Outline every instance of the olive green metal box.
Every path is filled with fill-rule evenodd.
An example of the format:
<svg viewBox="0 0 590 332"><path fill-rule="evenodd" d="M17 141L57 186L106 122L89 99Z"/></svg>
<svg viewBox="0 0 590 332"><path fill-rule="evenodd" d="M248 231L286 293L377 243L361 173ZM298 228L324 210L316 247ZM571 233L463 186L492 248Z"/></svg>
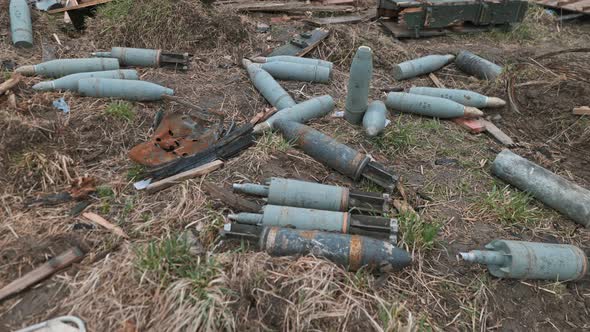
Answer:
<svg viewBox="0 0 590 332"><path fill-rule="evenodd" d="M485 0L466 0L462 1L450 0L410 1L396 0L380 0L377 12L379 17L390 18L381 22L398 37L415 37L441 35L451 32L468 32L485 30L498 26L509 28L511 24L521 22L525 15L528 5L527 1L519 0L499 0L495 1Z"/></svg>

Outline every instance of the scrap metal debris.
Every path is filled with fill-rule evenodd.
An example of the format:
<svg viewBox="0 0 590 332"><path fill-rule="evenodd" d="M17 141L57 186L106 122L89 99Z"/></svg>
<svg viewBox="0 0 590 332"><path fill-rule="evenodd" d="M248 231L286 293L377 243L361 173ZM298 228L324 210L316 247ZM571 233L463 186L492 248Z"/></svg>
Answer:
<svg viewBox="0 0 590 332"><path fill-rule="evenodd" d="M129 157L136 162L145 166L154 167L182 157L190 156L204 150L216 142L219 138L220 132L218 127L211 129L206 129L199 124L196 117L174 113L165 115L161 121L150 141L142 143L136 146L129 151Z"/></svg>

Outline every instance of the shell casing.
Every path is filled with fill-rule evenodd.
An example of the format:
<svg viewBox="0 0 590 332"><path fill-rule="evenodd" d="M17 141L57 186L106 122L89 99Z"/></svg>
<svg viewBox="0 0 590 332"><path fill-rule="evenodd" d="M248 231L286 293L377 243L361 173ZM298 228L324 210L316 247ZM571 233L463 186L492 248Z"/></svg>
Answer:
<svg viewBox="0 0 590 332"><path fill-rule="evenodd" d="M282 80L288 80L323 83L328 83L331 78L331 70L327 67L317 65L313 65L289 62L274 61L276 62L268 62L257 65L277 79Z"/></svg>
<svg viewBox="0 0 590 332"><path fill-rule="evenodd" d="M369 88L372 77L373 68L372 59L372 50L366 46L360 46L354 57L351 65L346 100L344 118L352 124L360 124L367 109Z"/></svg>
<svg viewBox="0 0 590 332"><path fill-rule="evenodd" d="M387 110L385 104L381 101L373 101L368 107L363 117L363 127L367 135L371 137L375 136L381 133L384 129L386 124L387 118Z"/></svg>
<svg viewBox="0 0 590 332"><path fill-rule="evenodd" d="M363 236L316 231L302 230L274 227L265 227L260 238L260 248L273 256L280 256L303 255L311 254L316 256L323 257L352 271L356 271L363 267L386 269L400 269L409 265L412 261L410 255L404 250L395 246L388 242Z"/></svg>
<svg viewBox="0 0 590 332"><path fill-rule="evenodd" d="M270 104L280 111L281 110L296 105L296 103L293 99L270 74L258 66L252 63L251 61L244 59L243 64L247 70L250 78L256 88Z"/></svg>
<svg viewBox="0 0 590 332"><path fill-rule="evenodd" d="M86 72L92 72L112 70L119 70L119 60L112 58L81 58L79 59L61 59L53 60L30 66L22 66L16 69L17 72L27 76L37 75L56 78L72 74Z"/></svg>
<svg viewBox="0 0 590 332"><path fill-rule="evenodd" d="M452 62L455 56L451 54L446 55L430 55L400 63L393 67L393 75L396 80L402 80L430 73L435 71L443 67L449 63Z"/></svg>
<svg viewBox="0 0 590 332"><path fill-rule="evenodd" d="M314 118L322 117L332 111L335 107L335 103L332 97L328 95L316 97L305 101L277 112L265 121L256 125L253 131L254 133L258 133L268 129L273 129L273 123L278 119L284 119L301 123L306 122Z"/></svg>
<svg viewBox="0 0 590 332"><path fill-rule="evenodd" d="M68 75L52 81L41 82L33 86L34 90L42 91L61 90L77 91L78 87L78 82L80 79L91 78L104 78L130 80L139 80L139 76L136 70L111 70L109 71L87 72Z"/></svg>
<svg viewBox="0 0 590 332"><path fill-rule="evenodd" d="M461 50L457 56L455 63L459 69L480 79L487 80L494 80L501 74L503 69L499 66L493 63L466 50Z"/></svg>
<svg viewBox="0 0 590 332"><path fill-rule="evenodd" d="M475 250L465 253L460 253L460 257L467 261L475 263L486 264L491 274L500 278L531 279L556 280L562 281L575 280L579 279L586 275L588 267L588 261L584 252L574 245L542 243L506 240L495 240L485 246L486 250Z"/></svg>
<svg viewBox="0 0 590 332"><path fill-rule="evenodd" d="M139 101L153 101L162 99L162 95L174 95L174 90L150 82L127 80L95 78L87 78L78 81L78 91L82 96L93 97L105 97Z"/></svg>
<svg viewBox="0 0 590 332"><path fill-rule="evenodd" d="M10 0L9 9L11 36L14 46L22 48L33 48L33 41L32 24L30 8L26 0Z"/></svg>
<svg viewBox="0 0 590 332"><path fill-rule="evenodd" d="M492 165L492 173L504 181L530 194L537 199L556 210L562 213L574 221L586 227L590 227L590 191L578 185L573 183L558 175L514 153L509 150L505 149L497 155Z"/></svg>
<svg viewBox="0 0 590 332"><path fill-rule="evenodd" d="M305 153L324 164L355 180L359 179L364 168L370 160L369 156L363 154L308 126L291 121L279 119L274 122L274 126L282 133L285 139L298 145Z"/></svg>
<svg viewBox="0 0 590 332"><path fill-rule="evenodd" d="M474 108L462 105L454 101L448 99L400 92L390 92L387 96L385 104L389 107L399 111L440 118L454 118L458 117L471 116L471 109L476 110L478 116L482 115L482 112Z"/></svg>

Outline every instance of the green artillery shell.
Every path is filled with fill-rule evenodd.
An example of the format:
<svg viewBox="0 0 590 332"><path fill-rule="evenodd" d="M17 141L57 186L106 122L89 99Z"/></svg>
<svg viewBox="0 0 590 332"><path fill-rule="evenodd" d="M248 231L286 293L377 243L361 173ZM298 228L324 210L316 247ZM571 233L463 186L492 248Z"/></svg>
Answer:
<svg viewBox="0 0 590 332"><path fill-rule="evenodd" d="M462 50L457 56L455 63L461 70L469 74L484 80L495 80L502 72L502 67L495 64L468 51Z"/></svg>
<svg viewBox="0 0 590 332"><path fill-rule="evenodd" d="M576 246L563 244L555 244L505 240L495 240L485 246L486 250L475 250L465 253L459 253L459 257L465 261L487 265L491 274L500 278L531 279L539 279L564 281L580 279L587 273L588 261L584 252Z"/></svg>
<svg viewBox="0 0 590 332"><path fill-rule="evenodd" d="M259 66L270 74L275 78L281 80L291 80L309 82L328 83L331 78L331 70L327 67L316 65L312 65L289 62L266 62L268 63L256 64Z"/></svg>
<svg viewBox="0 0 590 332"><path fill-rule="evenodd" d="M81 59L61 59L49 61L35 65L29 65L18 67L15 71L27 76L38 75L48 77L60 77L72 74L84 72L91 72L111 70L119 70L119 63L117 59L107 58L83 58Z"/></svg>
<svg viewBox="0 0 590 332"><path fill-rule="evenodd" d="M387 106L398 111L440 118L471 117L478 117L484 114L476 108L462 105L458 103L448 99L413 94L400 92L390 92L387 96L385 103Z"/></svg>
<svg viewBox="0 0 590 332"><path fill-rule="evenodd" d="M327 67L331 71L333 67L332 62L327 61L318 59L308 58L293 56L288 56L259 57L252 58L253 62L261 63L276 62L289 62L310 65L317 65Z"/></svg>
<svg viewBox="0 0 590 332"><path fill-rule="evenodd" d="M301 123L306 122L314 118L322 117L332 111L335 107L335 103L332 97L328 95L316 97L282 110L273 115L265 121L256 125L253 131L254 133L258 133L268 129L272 129L273 123L278 119L284 119Z"/></svg>
<svg viewBox="0 0 590 332"><path fill-rule="evenodd" d="M292 98L276 81L270 74L258 66L252 63L251 61L244 59L243 64L247 70L251 80L256 88L272 106L276 107L279 111L288 107L294 106L296 103Z"/></svg>
<svg viewBox="0 0 590 332"><path fill-rule="evenodd" d="M488 97L472 91L457 89L450 89L426 87L413 87L409 89L409 93L414 94L443 98L452 100L463 105L479 108L492 107L500 107L505 106L506 102L500 98L492 97Z"/></svg>
<svg viewBox="0 0 590 332"><path fill-rule="evenodd" d="M152 101L162 99L162 95L174 95L174 90L149 82L129 80L107 79L97 78L79 79L78 86L78 91L81 95L91 97L105 97L141 101Z"/></svg>
<svg viewBox="0 0 590 332"><path fill-rule="evenodd" d="M369 47L361 46L357 51L353 59L350 70L350 74L346 99L344 118L352 124L360 124L367 108L369 87L372 77L373 66L372 61L372 51Z"/></svg>
<svg viewBox="0 0 590 332"><path fill-rule="evenodd" d="M381 101L373 101L368 107L364 115L363 120L363 126L367 135L371 137L377 135L383 131L385 127L387 119L387 110L385 104Z"/></svg>
<svg viewBox="0 0 590 332"><path fill-rule="evenodd" d="M78 80L86 78L108 78L115 79L138 80L140 79L136 70L113 70L109 71L89 72L68 75L52 81L41 82L33 86L33 89L39 91L67 90L74 91L78 91Z"/></svg>
<svg viewBox="0 0 590 332"><path fill-rule="evenodd" d="M562 213L576 222L590 228L590 191L579 186L550 171L515 154L509 150L504 150L497 155L492 166L492 171L494 175L520 189L529 193L537 199Z"/></svg>
<svg viewBox="0 0 590 332"><path fill-rule="evenodd" d="M9 10L11 34L13 45L17 47L26 48L31 48L33 44L32 25L30 9L26 0L10 0Z"/></svg>
<svg viewBox="0 0 590 332"><path fill-rule="evenodd" d="M403 62L396 65L393 70L393 75L396 80L402 80L430 73L435 71L443 67L452 61L456 56L449 54L447 55L430 55L423 57Z"/></svg>
<svg viewBox="0 0 590 332"><path fill-rule="evenodd" d="M364 266L371 268L390 269L400 269L411 264L411 256L404 250L384 241L363 236L318 231L302 230L274 227L265 227L260 240L260 248L273 256L284 256L312 254L329 260L346 268L351 271L355 271Z"/></svg>

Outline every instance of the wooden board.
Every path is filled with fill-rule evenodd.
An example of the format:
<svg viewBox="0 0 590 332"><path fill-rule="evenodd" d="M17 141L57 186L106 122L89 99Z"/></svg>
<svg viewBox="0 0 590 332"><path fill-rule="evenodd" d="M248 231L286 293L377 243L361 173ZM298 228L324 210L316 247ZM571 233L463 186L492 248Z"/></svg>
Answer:
<svg viewBox="0 0 590 332"><path fill-rule="evenodd" d="M514 141L500 129L494 124L492 122L485 120L481 120L484 124L485 128L490 135L491 135L504 145L510 147L515 145Z"/></svg>
<svg viewBox="0 0 590 332"><path fill-rule="evenodd" d="M563 9L567 10L581 13L590 14L590 0L532 0L536 3L542 6L545 6L555 8Z"/></svg>
<svg viewBox="0 0 590 332"><path fill-rule="evenodd" d="M396 23L391 20L381 20L381 24L388 30L392 33L394 37L399 38L413 38L428 37L441 36L446 35L452 33L471 33L488 31L493 29L494 25L486 26L479 26L467 25L451 27L436 29L429 28L420 29L417 36L415 30L410 30L404 25Z"/></svg>
<svg viewBox="0 0 590 332"><path fill-rule="evenodd" d="M75 262L80 261L85 255L83 251L76 247L72 247L59 255L52 258L48 261L29 272L0 289L0 301L4 300L4 299L20 292L34 285L53 274Z"/></svg>
<svg viewBox="0 0 590 332"><path fill-rule="evenodd" d="M186 171L150 184L145 190L149 193L153 193L164 189L172 186L181 182L195 177L204 175L209 173L222 167L224 163L220 160L216 160L200 166Z"/></svg>
<svg viewBox="0 0 590 332"><path fill-rule="evenodd" d="M100 4L107 3L112 1L114 0L90 0L92 1L87 1L80 4L68 7L60 8L48 11L49 14L53 14L58 13L70 11L93 6Z"/></svg>
<svg viewBox="0 0 590 332"><path fill-rule="evenodd" d="M377 14L374 12L370 14L358 15L353 15L341 16L327 17L307 19L303 21L310 25L315 26L324 26L334 24L352 24L361 22L373 19Z"/></svg>
<svg viewBox="0 0 590 332"><path fill-rule="evenodd" d="M227 7L238 11L247 12L351 12L355 10L355 7L351 6L329 5L310 5L303 2L251 2L249 3L245 3L231 4L219 6L220 8Z"/></svg>

